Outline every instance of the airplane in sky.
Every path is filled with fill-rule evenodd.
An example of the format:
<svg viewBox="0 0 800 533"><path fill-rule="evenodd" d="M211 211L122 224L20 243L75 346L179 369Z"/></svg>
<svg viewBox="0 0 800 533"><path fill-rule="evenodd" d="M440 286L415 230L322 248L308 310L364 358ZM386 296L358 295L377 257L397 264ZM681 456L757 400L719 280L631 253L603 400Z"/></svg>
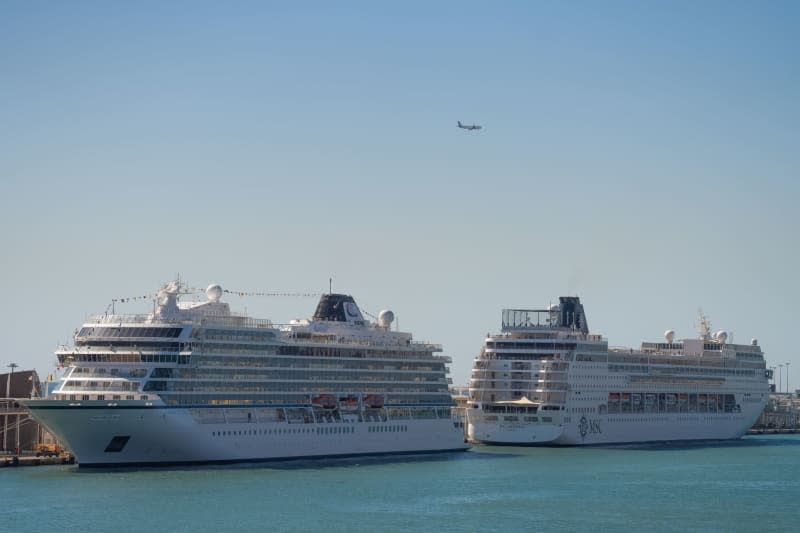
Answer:
<svg viewBox="0 0 800 533"><path fill-rule="evenodd" d="M473 124L474 125L465 125L460 122L462 121L458 121L458 127L467 130L478 130L482 129L482 126Z"/></svg>

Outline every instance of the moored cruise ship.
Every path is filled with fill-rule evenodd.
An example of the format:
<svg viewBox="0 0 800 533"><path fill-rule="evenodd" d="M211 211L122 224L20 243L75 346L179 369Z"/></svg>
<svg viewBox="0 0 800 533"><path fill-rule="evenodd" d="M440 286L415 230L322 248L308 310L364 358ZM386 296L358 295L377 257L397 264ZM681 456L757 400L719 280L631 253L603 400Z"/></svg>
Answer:
<svg viewBox="0 0 800 533"><path fill-rule="evenodd" d="M48 399L23 401L33 415L72 450L81 466L148 465L256 461L276 459L435 452L466 449L462 429L451 420L452 399L448 391L448 358L439 354L441 346L412 340L412 334L392 330L393 312L381 311L376 324L365 320L351 295L323 294L313 317L283 326L231 312L219 285L209 286L205 302L180 302L180 283L172 282L159 290L157 306L150 315L104 315L93 317L76 332L73 345L56 351L60 363L68 367L59 387Z"/></svg>
<svg viewBox="0 0 800 533"><path fill-rule="evenodd" d="M477 443L512 445L588 445L592 444L731 439L741 437L757 419L768 399L771 374L756 340L747 345L728 343L728 333L721 331L712 334L709 322L701 314L699 338L675 340L673 331L666 331L665 342L644 342L639 349L609 349L607 339L589 332L585 313L578 297L560 297L559 303L542 310L504 310L502 314L502 333L486 337L484 346L474 362L467 405L468 439Z"/></svg>

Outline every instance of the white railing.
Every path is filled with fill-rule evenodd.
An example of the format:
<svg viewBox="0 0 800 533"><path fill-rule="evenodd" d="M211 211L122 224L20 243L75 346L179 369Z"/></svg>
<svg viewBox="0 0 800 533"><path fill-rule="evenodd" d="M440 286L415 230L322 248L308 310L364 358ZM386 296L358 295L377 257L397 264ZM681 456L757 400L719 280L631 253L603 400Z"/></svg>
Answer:
<svg viewBox="0 0 800 533"><path fill-rule="evenodd" d="M252 318L242 314L231 313L231 315L223 316L208 315L189 317L163 318L159 318L149 314L121 315L93 315L87 318L87 322L101 324L173 324L196 325L222 325L244 327L273 328L276 326L270 319L262 319Z"/></svg>

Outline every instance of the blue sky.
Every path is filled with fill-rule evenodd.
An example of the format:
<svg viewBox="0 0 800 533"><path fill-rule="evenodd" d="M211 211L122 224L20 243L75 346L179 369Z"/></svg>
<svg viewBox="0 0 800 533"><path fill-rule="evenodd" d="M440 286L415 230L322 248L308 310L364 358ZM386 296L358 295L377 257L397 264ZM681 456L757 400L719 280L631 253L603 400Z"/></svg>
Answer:
<svg viewBox="0 0 800 533"><path fill-rule="evenodd" d="M66 342L88 313L103 312L111 299L148 293L178 273L196 287L216 282L235 290L322 291L333 276L335 290L350 293L372 314L388 306L417 338L444 344L455 383L465 383L485 333L498 331L502 307L542 307L562 294L579 294L586 305L590 328L618 346L659 339L669 327L680 337L694 336L698 307L741 343L757 336L771 365L792 362L789 387L797 388L800 357L795 346L799 227L800 9L795 2L405 2L401 3L137 2L6 2L0 4L0 270L6 301L0 311L7 346L3 362L49 371L57 342ZM234 298L233 307L280 322L312 314L315 298ZM485 125L477 134L456 129L456 120ZM129 304L123 312L145 312L147 304Z"/></svg>

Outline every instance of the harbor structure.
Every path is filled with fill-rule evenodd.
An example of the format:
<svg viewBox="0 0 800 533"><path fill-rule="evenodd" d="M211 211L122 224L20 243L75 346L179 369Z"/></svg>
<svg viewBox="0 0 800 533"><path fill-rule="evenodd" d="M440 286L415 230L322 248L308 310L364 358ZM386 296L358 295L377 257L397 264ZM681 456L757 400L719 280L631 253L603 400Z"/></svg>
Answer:
<svg viewBox="0 0 800 533"><path fill-rule="evenodd" d="M41 395L42 385L35 370L14 371L19 366L11 362L9 372L0 375L0 416L2 420L0 443L3 455L18 455L24 452L33 451L42 438L42 430L40 426L30 415L27 409L20 405L19 400L25 398L36 398Z"/></svg>

